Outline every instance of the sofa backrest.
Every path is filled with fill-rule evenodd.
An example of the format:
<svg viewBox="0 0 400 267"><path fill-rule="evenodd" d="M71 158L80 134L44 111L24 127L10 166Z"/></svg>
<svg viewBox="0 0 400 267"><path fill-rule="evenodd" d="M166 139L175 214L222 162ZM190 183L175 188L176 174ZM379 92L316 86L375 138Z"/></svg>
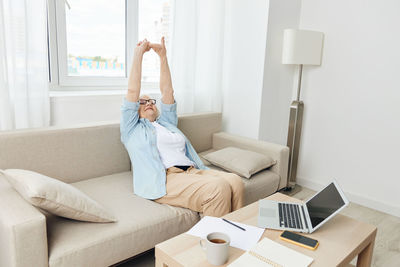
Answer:
<svg viewBox="0 0 400 267"><path fill-rule="evenodd" d="M130 170L130 163L128 154L120 141L119 123L100 123L67 128L50 127L46 128L28 130L12 131L0 133L0 169L14 168L32 170L57 179L70 183L91 178Z"/></svg>
<svg viewBox="0 0 400 267"><path fill-rule="evenodd" d="M120 140L119 122L101 122L103 123L87 124L71 127L56 127L0 132L0 169L6 169L15 168L35 171L60 180L69 183L125 171L130 171L130 160L127 152ZM179 116L179 122L178 126L181 130L191 141L195 149L200 152L212 148L212 135L221 129L221 113L203 113L201 114L187 114Z"/></svg>
<svg viewBox="0 0 400 267"><path fill-rule="evenodd" d="M178 127L188 138L191 142L193 146L198 153L211 149L212 147L213 134L221 131L222 125L222 113L209 112L208 113L184 114L180 115L178 121Z"/></svg>

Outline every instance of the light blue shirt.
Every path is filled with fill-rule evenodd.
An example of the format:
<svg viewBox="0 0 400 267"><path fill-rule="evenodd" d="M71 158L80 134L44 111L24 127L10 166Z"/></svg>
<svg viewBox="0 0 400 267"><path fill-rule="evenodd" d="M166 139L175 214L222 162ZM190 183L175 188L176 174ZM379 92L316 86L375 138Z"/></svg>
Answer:
<svg viewBox="0 0 400 267"><path fill-rule="evenodd" d="M137 195L147 199L156 199L166 195L166 171L159 154L157 146L157 136L156 129L148 119L144 118L139 118L139 102L130 102L125 99L121 108L122 115L120 126L121 136L121 140L128 152L133 166L133 175L134 193ZM208 169L202 162L190 142L186 137L177 127L178 119L176 109L177 104L165 104L161 102L161 114L156 122L165 127L172 132L181 134L185 139L186 156L196 164L195 168L202 169Z"/></svg>

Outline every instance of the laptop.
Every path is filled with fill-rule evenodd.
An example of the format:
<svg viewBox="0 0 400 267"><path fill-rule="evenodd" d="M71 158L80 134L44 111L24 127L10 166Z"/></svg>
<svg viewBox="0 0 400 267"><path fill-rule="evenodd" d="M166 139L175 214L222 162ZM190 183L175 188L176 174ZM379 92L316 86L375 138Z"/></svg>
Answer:
<svg viewBox="0 0 400 267"><path fill-rule="evenodd" d="M287 230L308 233L312 233L328 221L349 204L349 202L340 188L336 181L333 181L324 188L304 203L300 204L285 202L279 202L265 199L259 200L259 206L258 227L267 228L281 230Z"/></svg>

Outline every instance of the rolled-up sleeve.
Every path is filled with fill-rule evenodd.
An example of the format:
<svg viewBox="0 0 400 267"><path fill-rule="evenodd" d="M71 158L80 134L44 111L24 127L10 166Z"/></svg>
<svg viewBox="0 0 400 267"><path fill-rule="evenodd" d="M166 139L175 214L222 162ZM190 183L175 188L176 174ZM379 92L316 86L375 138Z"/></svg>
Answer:
<svg viewBox="0 0 400 267"><path fill-rule="evenodd" d="M139 101L135 102L130 102L125 97L122 105L121 108L121 119L120 123L121 141L124 143L130 135L137 124L139 120L139 116L138 112L139 108Z"/></svg>
<svg viewBox="0 0 400 267"><path fill-rule="evenodd" d="M164 104L161 100L161 114L159 119L174 125L175 126L177 126L178 122L177 111L177 105L176 101L172 104Z"/></svg>

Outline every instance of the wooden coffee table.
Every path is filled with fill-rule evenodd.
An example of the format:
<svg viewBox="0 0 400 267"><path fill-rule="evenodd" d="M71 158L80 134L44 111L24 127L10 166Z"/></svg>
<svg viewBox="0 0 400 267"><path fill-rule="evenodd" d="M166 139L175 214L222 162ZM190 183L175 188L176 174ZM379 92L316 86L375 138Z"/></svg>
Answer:
<svg viewBox="0 0 400 267"><path fill-rule="evenodd" d="M375 238L377 230L375 226L360 222L344 215L338 214L315 232L306 236L319 240L320 246L314 251L280 240L279 237L282 231L271 230L267 229L261 238L266 237L295 250L312 257L314 261L311 266L348 266L353 259L358 256L357 263L358 267L370 266L372 257ZM207 262L205 253L201 248L199 244L200 238L184 233L155 246L156 267L194 266L214 266ZM258 201L231 213L226 215L225 214L224 218L251 225L257 226L258 208ZM230 253L229 260L223 267L232 262L245 252L244 251L230 246ZM266 198L274 200L296 202L300 201L280 193L277 193Z"/></svg>

